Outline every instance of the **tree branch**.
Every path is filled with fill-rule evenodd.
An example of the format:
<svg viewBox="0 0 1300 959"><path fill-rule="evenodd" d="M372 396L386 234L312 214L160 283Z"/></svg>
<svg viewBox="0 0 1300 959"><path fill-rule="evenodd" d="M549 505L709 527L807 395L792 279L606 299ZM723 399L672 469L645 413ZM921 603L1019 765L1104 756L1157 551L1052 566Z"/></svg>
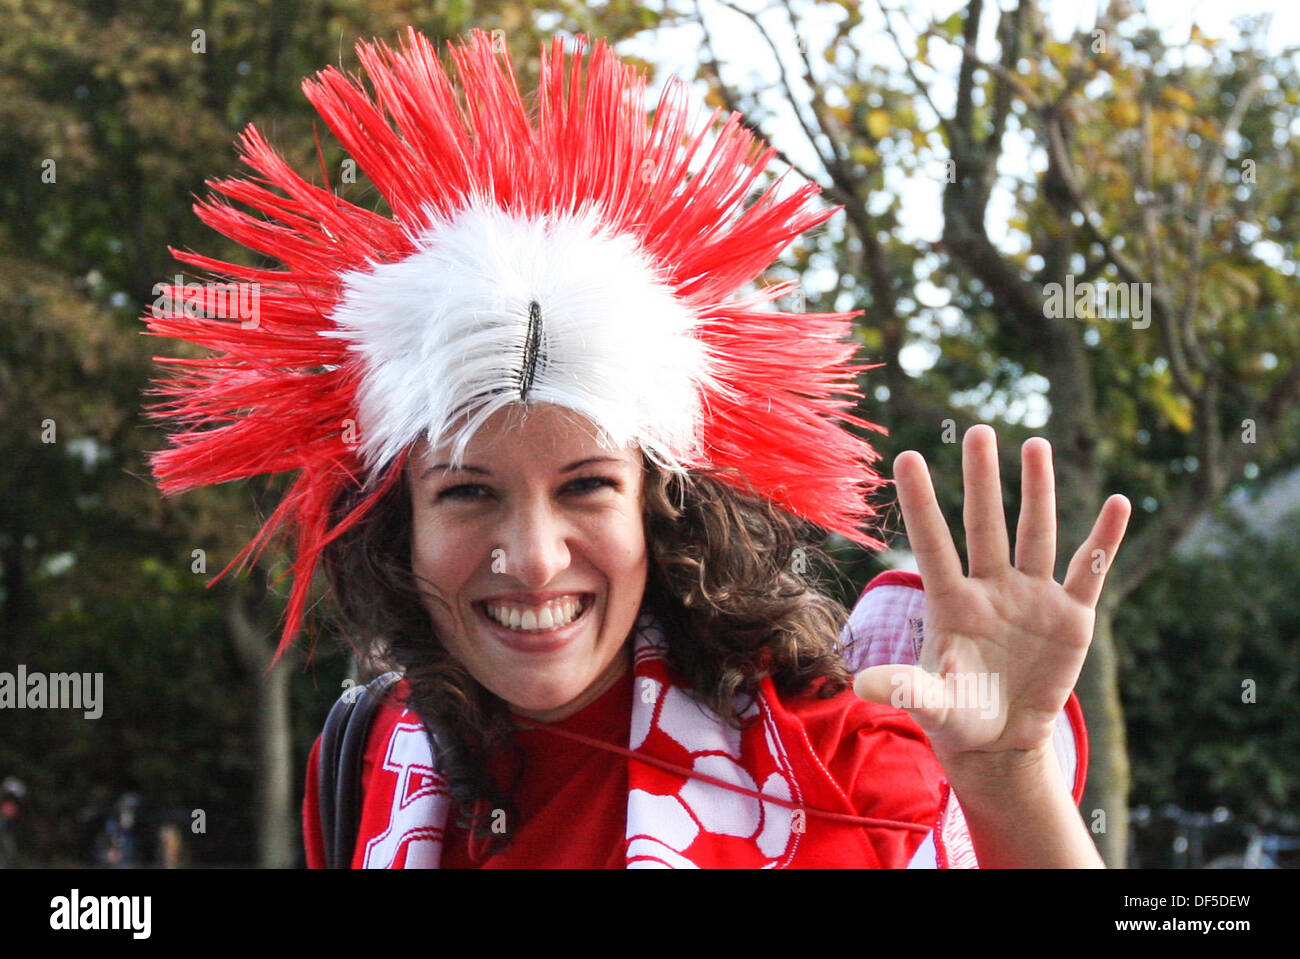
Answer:
<svg viewBox="0 0 1300 959"><path fill-rule="evenodd" d="M816 135L806 120L799 106L799 99L794 95L785 65L775 44L756 16L726 0L717 0L720 4L750 21L769 49L777 66L780 79L780 85L806 138L818 154L824 166L830 169L832 165L817 145ZM838 162L840 158L838 150L838 140L827 133L825 119L817 110L818 90L813 86L814 95L812 105L813 113L818 125L818 129L828 140L832 156Z"/></svg>
<svg viewBox="0 0 1300 959"><path fill-rule="evenodd" d="M991 154L982 146L973 129L974 117L971 102L975 64L979 62L974 52L973 39L977 34L982 7L981 0L972 0L967 10L966 35L954 121L955 131L951 146L958 176L944 189L943 206L944 217L943 246L955 259L963 263L1009 308L1000 317L1017 335L1041 348L1046 345L1047 333L1042 291L1023 279L1018 271L991 242L984 227L989 193L983 187L986 167L996 164L1000 143L991 143Z"/></svg>
<svg viewBox="0 0 1300 959"><path fill-rule="evenodd" d="M1203 262L1203 240L1210 227L1209 191L1212 184L1221 182L1225 171L1227 142L1238 130L1250 103L1261 87L1261 80L1257 71L1238 95L1220 136L1215 143L1206 143L1206 154L1194 202L1195 216L1189 251L1190 263L1187 273L1186 294L1178 326L1185 335L1188 351L1198 368L1207 372L1213 369L1217 373L1221 372L1214 361L1201 347L1195 331L1194 319L1199 300L1200 279Z"/></svg>
<svg viewBox="0 0 1300 959"><path fill-rule="evenodd" d="M983 0L969 0L963 27L963 53L959 69L954 118L955 125L964 135L973 133L973 105L974 71L982 64L975 51L982 14ZM972 136L971 145L977 141Z"/></svg>
<svg viewBox="0 0 1300 959"><path fill-rule="evenodd" d="M1010 110L1012 86L1006 78L1014 73L1014 68L1019 59L1025 11L1025 1L1021 0L1013 11L1003 11L999 19L999 30L1003 53L1001 61L1003 69L994 73L995 80L994 105L990 140L1000 142Z"/></svg>
<svg viewBox="0 0 1300 959"><path fill-rule="evenodd" d="M1191 482L1183 486L1159 514L1146 522L1141 532L1122 548L1115 562L1116 603L1122 602L1159 563L1163 562L1195 522L1219 500L1230 484L1238 478L1251 452L1250 445L1244 442L1226 447L1231 450L1221 456L1222 468L1206 472L1207 479L1201 483ZM1300 404L1300 362L1275 382L1269 393L1252 414L1257 432L1273 432ZM1211 424L1210 431L1217 431L1219 425Z"/></svg>
<svg viewBox="0 0 1300 959"><path fill-rule="evenodd" d="M921 82L912 65L911 59L904 50L890 19L891 10L885 6L883 0L877 0L885 22L885 28L901 58L906 72L917 92L924 100L935 115L942 130L947 134L950 144L953 140L955 132L948 119L939 109L931 97L927 86Z"/></svg>
<svg viewBox="0 0 1300 959"><path fill-rule="evenodd" d="M741 124L750 132L773 148L778 159L809 182L818 183L818 178L809 174L790 158L785 152L775 145L758 124L750 119L740 107L739 100L732 89L726 85L721 76L720 67L708 28L700 11L697 2L695 20L700 26L704 36L705 48L708 54L707 65L715 81L725 106L730 113L739 116ZM826 163L814 141L811 146L818 154L820 161ZM846 199L832 197L838 205L845 203Z"/></svg>
<svg viewBox="0 0 1300 959"><path fill-rule="evenodd" d="M1101 217L1078 183L1056 112L1050 110L1044 118L1047 145L1059 175L1059 182L1082 217L1092 239L1101 246L1108 260L1115 266L1123 281L1134 284L1149 283L1152 291L1152 307L1170 357L1170 369L1180 390L1188 398L1196 396L1198 391L1192 382L1176 327L1177 311L1162 286L1145 279L1139 266L1118 246L1117 237L1107 234ZM1148 250L1158 249L1155 236L1149 235ZM1155 225L1148 222L1147 228L1154 231Z"/></svg>
<svg viewBox="0 0 1300 959"><path fill-rule="evenodd" d="M931 27L923 31L922 35L933 37L962 49L964 59L968 58L973 67L985 69L1003 78L1020 93L1028 106L1034 110L1040 110L1046 105L1036 92L1026 85L1019 76L999 63L991 63L980 59L973 44L955 40L943 32Z"/></svg>

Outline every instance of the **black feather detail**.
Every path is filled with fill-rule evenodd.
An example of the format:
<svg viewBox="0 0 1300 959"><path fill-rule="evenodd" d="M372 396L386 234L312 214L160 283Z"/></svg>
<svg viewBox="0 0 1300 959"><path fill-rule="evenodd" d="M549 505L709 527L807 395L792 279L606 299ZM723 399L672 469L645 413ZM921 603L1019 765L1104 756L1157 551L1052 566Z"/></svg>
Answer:
<svg viewBox="0 0 1300 959"><path fill-rule="evenodd" d="M541 347L542 327L540 305L534 300L529 303L529 322L524 350L523 368L520 373L520 400L526 401L534 380Z"/></svg>

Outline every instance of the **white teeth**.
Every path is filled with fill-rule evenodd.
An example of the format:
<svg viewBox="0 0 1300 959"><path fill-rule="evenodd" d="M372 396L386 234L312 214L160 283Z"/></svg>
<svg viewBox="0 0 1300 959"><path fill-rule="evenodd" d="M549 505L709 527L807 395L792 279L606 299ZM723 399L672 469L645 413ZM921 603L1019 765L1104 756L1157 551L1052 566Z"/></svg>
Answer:
<svg viewBox="0 0 1300 959"><path fill-rule="evenodd" d="M486 602L483 607L489 618L510 629L522 631L547 631L568 626L582 611L581 601L575 598L565 598L539 607L520 609L515 607Z"/></svg>

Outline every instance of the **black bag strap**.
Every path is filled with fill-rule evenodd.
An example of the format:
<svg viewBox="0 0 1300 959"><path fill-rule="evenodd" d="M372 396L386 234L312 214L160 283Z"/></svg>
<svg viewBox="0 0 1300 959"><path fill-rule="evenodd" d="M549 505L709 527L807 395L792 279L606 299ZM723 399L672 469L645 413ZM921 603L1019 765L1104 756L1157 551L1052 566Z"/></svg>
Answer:
<svg viewBox="0 0 1300 959"><path fill-rule="evenodd" d="M359 823L362 795L361 772L367 736L374 715L390 690L402 677L402 672L392 671L377 677L365 686L353 686L346 690L332 707L323 728L318 759L318 797L327 868L350 868Z"/></svg>

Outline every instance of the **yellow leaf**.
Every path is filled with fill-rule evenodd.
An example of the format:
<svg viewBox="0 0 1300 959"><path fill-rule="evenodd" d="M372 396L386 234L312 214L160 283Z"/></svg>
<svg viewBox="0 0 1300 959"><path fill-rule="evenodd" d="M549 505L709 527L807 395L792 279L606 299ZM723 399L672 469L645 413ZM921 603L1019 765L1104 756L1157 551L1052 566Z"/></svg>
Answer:
<svg viewBox="0 0 1300 959"><path fill-rule="evenodd" d="M961 35L964 27L965 19L962 11L958 10L943 21L935 24L936 27L946 33L951 37L955 38Z"/></svg>
<svg viewBox="0 0 1300 959"><path fill-rule="evenodd" d="M1169 423L1181 432L1190 433L1193 427L1193 420L1191 403L1184 396L1177 396L1162 389L1153 392L1152 398L1162 414Z"/></svg>
<svg viewBox="0 0 1300 959"><path fill-rule="evenodd" d="M1166 87L1162 92L1162 97L1167 101L1186 110L1193 110L1196 106L1195 98L1184 90L1172 87Z"/></svg>
<svg viewBox="0 0 1300 959"><path fill-rule="evenodd" d="M891 125L891 120L888 112L883 109L874 109L869 112L866 118L867 130L873 138L880 139L888 135Z"/></svg>
<svg viewBox="0 0 1300 959"><path fill-rule="evenodd" d="M1137 103L1130 99L1113 101L1108 108L1109 119L1114 125L1124 127L1132 127L1137 125L1140 120L1140 109Z"/></svg>
<svg viewBox="0 0 1300 959"><path fill-rule="evenodd" d="M1074 49L1068 44L1058 41L1050 41L1045 44L1044 48L1049 58L1058 69L1063 69L1069 66L1074 56Z"/></svg>
<svg viewBox="0 0 1300 959"><path fill-rule="evenodd" d="M865 145L858 145L852 149L851 156L854 162L864 166L869 166L875 163L879 159L879 155L876 151Z"/></svg>

